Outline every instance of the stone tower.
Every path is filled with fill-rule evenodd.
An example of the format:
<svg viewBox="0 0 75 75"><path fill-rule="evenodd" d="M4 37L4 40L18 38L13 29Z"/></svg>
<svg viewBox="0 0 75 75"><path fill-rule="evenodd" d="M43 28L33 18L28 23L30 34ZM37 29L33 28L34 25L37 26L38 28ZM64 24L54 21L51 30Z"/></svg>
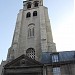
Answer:
<svg viewBox="0 0 75 75"><path fill-rule="evenodd" d="M23 1L23 9L20 10L17 17L16 25L13 38L11 47L9 48L7 57L7 61L10 61L22 55L23 54L24 54L32 58L33 59L35 59L39 61L41 58L41 54L44 52L54 52L56 51L55 42L54 44L52 34L50 22L48 15L48 11L47 7L43 6L43 0L25 0L27 1Z"/></svg>

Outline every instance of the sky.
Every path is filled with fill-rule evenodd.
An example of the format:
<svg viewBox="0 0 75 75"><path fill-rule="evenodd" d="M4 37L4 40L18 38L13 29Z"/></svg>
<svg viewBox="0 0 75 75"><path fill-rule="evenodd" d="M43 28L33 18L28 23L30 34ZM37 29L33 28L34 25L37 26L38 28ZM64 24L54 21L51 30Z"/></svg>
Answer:
<svg viewBox="0 0 75 75"><path fill-rule="evenodd" d="M74 47L75 43L75 24L74 17L75 19L74 12L74 0L44 0L44 6L48 7L48 11L51 25L53 37L53 39L56 44L57 51L71 51L75 50L75 45ZM0 63L3 60L5 60L7 55L8 50L11 45L14 31L16 22L17 15L20 9L22 9L23 5L22 1L24 0L1 0L0 3Z"/></svg>

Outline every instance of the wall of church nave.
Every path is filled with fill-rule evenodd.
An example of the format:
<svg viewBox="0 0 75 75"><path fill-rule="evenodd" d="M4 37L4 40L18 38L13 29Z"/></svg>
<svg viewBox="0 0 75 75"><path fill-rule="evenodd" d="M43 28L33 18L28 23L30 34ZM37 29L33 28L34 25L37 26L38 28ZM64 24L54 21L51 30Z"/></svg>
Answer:
<svg viewBox="0 0 75 75"><path fill-rule="evenodd" d="M64 65L60 65L60 68L58 65L57 67L51 66L47 66L45 67L45 71L46 71L44 75L75 75L75 64L66 64Z"/></svg>
<svg viewBox="0 0 75 75"><path fill-rule="evenodd" d="M67 65L62 65L61 68L61 75L75 75L75 64L65 64Z"/></svg>

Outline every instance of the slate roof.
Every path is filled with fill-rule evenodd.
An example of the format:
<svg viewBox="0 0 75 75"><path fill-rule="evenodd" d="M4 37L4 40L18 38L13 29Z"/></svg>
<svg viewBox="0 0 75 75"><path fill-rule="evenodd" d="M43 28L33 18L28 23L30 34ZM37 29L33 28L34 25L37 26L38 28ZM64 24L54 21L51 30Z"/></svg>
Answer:
<svg viewBox="0 0 75 75"><path fill-rule="evenodd" d="M59 62L68 61L75 60L75 51L65 51L63 52L43 52L42 55L41 63L46 64L51 64L52 62L52 55L57 54L58 54L59 58Z"/></svg>

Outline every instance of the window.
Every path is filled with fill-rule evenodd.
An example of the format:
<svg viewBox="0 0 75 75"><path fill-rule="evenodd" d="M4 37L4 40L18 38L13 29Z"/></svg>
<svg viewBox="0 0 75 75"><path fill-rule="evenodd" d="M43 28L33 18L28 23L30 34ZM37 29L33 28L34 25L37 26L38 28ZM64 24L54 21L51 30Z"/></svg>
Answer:
<svg viewBox="0 0 75 75"><path fill-rule="evenodd" d="M31 3L28 3L27 6L28 9L31 8Z"/></svg>
<svg viewBox="0 0 75 75"><path fill-rule="evenodd" d="M28 30L28 37L31 37L32 35L32 31L30 27Z"/></svg>
<svg viewBox="0 0 75 75"><path fill-rule="evenodd" d="M33 26L32 32L32 36L34 36L34 28Z"/></svg>
<svg viewBox="0 0 75 75"><path fill-rule="evenodd" d="M26 16L26 18L31 17L31 13L29 11Z"/></svg>
<svg viewBox="0 0 75 75"><path fill-rule="evenodd" d="M53 75L61 75L60 67L54 67L53 70Z"/></svg>
<svg viewBox="0 0 75 75"><path fill-rule="evenodd" d="M33 14L33 16L37 16L37 11L34 11Z"/></svg>
<svg viewBox="0 0 75 75"><path fill-rule="evenodd" d="M34 7L38 7L38 2L36 0L34 3Z"/></svg>
<svg viewBox="0 0 75 75"><path fill-rule="evenodd" d="M33 59L35 59L35 50L33 48L29 48L28 50L27 48L26 54L27 56Z"/></svg>
<svg viewBox="0 0 75 75"><path fill-rule="evenodd" d="M56 55L52 55L52 62L58 62L59 61L58 56L58 54L54 54Z"/></svg>
<svg viewBox="0 0 75 75"><path fill-rule="evenodd" d="M30 37L34 37L35 31L35 25L34 24L30 24L28 27L28 35L29 39Z"/></svg>

